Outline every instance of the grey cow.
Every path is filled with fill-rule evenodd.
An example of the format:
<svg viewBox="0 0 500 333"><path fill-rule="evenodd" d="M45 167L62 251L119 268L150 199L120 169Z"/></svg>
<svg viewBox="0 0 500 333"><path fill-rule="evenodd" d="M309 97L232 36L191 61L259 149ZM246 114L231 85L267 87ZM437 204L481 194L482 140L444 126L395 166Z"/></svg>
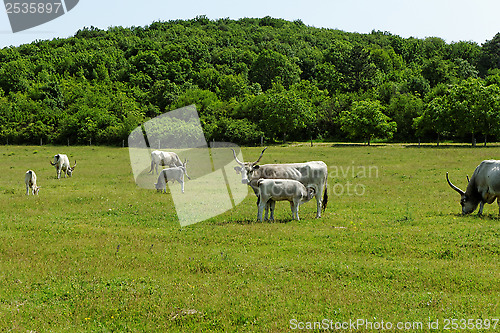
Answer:
<svg viewBox="0 0 500 333"><path fill-rule="evenodd" d="M163 169L160 173L158 177L157 183L154 183L156 189L163 192L166 192L166 185L169 180L173 182L178 181L181 185L181 190L184 194L184 174L188 179L192 179L188 176L186 168L188 160L184 160L186 161L180 166Z"/></svg>
<svg viewBox="0 0 500 333"><path fill-rule="evenodd" d="M460 203L462 207L462 214L468 214L473 212L479 204L479 210L478 215L482 215L483 208L485 203L492 204L495 200L500 198L500 160L483 160L476 168L468 183L466 190L464 191L452 184L448 177L448 173L446 173L446 178L451 188L458 192L461 196ZM496 200L499 206L499 215L500 213L500 201Z"/></svg>

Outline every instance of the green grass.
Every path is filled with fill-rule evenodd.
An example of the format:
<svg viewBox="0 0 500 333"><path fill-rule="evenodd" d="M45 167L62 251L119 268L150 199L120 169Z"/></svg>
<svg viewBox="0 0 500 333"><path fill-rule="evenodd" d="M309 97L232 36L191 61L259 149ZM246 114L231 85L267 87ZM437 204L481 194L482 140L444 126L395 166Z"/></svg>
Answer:
<svg viewBox="0 0 500 333"><path fill-rule="evenodd" d="M186 227L180 227L170 195L136 187L134 182L127 149L103 147L0 146L0 331L70 332L147 331L167 332L184 331L235 331L273 332L290 331L290 320L313 322L325 319L341 322L360 319L389 322L423 322L425 332L429 320L440 320L441 330L445 318L499 318L500 228L497 204L486 205L483 217L460 215L459 195L446 184L445 172L449 170L451 180L460 187L465 188L466 178L483 159L500 158L500 146L474 149L455 146L411 148L400 145L356 146L324 144L269 147L261 163L279 163L322 160L329 165L330 204L321 219L314 219L316 206L314 200L300 207L301 221L292 221L288 203L276 203L276 223L256 223L256 198L250 193L242 204L218 217ZM57 180L49 161L55 153L64 153L79 163L72 178ZM41 188L39 197L25 196L24 174L29 168L36 171ZM243 148L246 160L257 159L261 148ZM186 191L195 191L187 180Z"/></svg>

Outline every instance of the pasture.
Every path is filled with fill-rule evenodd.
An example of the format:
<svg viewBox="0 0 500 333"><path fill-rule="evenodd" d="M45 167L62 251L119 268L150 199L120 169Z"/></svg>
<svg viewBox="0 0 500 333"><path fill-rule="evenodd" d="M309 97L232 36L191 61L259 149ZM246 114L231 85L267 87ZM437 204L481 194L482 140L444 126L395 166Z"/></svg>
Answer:
<svg viewBox="0 0 500 333"><path fill-rule="evenodd" d="M292 326L322 321L343 322L356 321L422 323L424 327L413 331L429 331L428 322L439 320L439 332L447 319L492 319L500 316L500 226L497 203L485 206L483 217L460 215L459 195L446 184L445 172L458 187L465 188L466 178L483 159L500 158L500 147L472 148L456 146L436 147L406 147L402 145L358 146L323 144L311 148L307 145L272 146L267 149L260 163L280 163L322 160L329 165L329 203L321 219L315 219L316 204L314 199L300 207L301 222L292 220L288 202L277 202L275 222L256 223L256 199L252 191L238 206L212 219L185 227L179 225L170 195L135 186L127 149L104 147L0 146L0 331L91 332L128 331L186 332L201 331L274 332L292 331ZM56 172L49 162L56 153L66 153L72 162L79 161L72 178L55 179ZM24 174L29 168L36 171L40 188L39 197L25 196ZM245 160L254 160L260 155L261 147L243 148ZM186 179L185 192L195 191ZM180 192L179 183L169 189ZM362 327L358 331L371 331Z"/></svg>

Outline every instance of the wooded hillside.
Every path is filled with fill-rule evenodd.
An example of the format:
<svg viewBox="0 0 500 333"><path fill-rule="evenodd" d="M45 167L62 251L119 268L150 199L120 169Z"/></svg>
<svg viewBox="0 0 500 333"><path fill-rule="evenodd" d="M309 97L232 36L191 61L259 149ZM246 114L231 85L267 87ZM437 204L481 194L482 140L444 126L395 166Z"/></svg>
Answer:
<svg viewBox="0 0 500 333"><path fill-rule="evenodd" d="M132 130L145 121L167 111L196 103L207 140L228 141L240 144L256 144L263 134L267 141L323 139L368 141L377 138L407 142L419 139L433 141L439 137L460 140L500 137L500 33L481 46L471 42L446 43L440 38L406 39L386 32L374 31L367 35L306 26L300 20L291 22L272 18L232 20L228 19L210 20L202 16L191 20L157 22L145 27L113 27L105 31L91 27L80 30L71 38L37 42L0 50L0 143L54 143L89 144L121 144Z"/></svg>

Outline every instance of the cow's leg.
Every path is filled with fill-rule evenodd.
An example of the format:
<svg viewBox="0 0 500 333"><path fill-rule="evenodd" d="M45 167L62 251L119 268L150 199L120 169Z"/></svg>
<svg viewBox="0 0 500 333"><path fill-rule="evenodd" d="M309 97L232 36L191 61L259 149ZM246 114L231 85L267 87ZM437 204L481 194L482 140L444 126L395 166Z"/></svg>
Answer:
<svg viewBox="0 0 500 333"><path fill-rule="evenodd" d="M30 186L26 185L26 195L29 195L29 187Z"/></svg>
<svg viewBox="0 0 500 333"><path fill-rule="evenodd" d="M317 188L315 196L316 197L317 205L317 213L316 218L320 218L321 217L322 201L322 194L323 184L319 184L321 185Z"/></svg>
<svg viewBox="0 0 500 333"><path fill-rule="evenodd" d="M480 203L478 214L478 216L481 216L483 211L484 203L482 200Z"/></svg>
<svg viewBox="0 0 500 333"><path fill-rule="evenodd" d="M270 206L271 213L270 220L273 221L274 221L274 217L275 205L276 202L274 200L270 200L269 202L268 200L268 206Z"/></svg>
<svg viewBox="0 0 500 333"><path fill-rule="evenodd" d="M299 202L295 201L293 203L294 208L293 206L293 210L294 212L293 214L295 219L298 221L300 220L299 217L298 212Z"/></svg>
<svg viewBox="0 0 500 333"><path fill-rule="evenodd" d="M257 219L262 222L262 216L263 210L264 210L267 203L262 200L260 200L258 207L258 212Z"/></svg>

